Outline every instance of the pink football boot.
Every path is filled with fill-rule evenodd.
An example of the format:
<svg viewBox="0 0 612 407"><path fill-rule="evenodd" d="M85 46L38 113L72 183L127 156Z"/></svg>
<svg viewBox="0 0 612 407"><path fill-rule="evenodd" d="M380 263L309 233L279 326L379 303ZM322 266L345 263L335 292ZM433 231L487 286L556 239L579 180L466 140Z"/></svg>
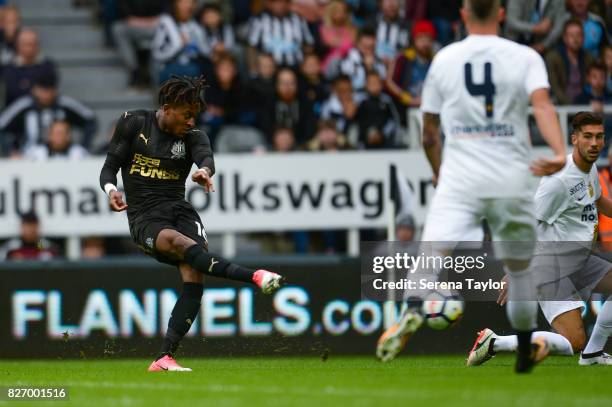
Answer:
<svg viewBox="0 0 612 407"><path fill-rule="evenodd" d="M252 279L255 284L261 289L262 293L267 294L271 294L282 286L283 279L281 275L265 270L261 269L256 271L253 275Z"/></svg>
<svg viewBox="0 0 612 407"><path fill-rule="evenodd" d="M169 355L166 355L161 358L155 361L149 366L148 370L149 372L170 371L192 371L192 369L190 368L181 367L173 357Z"/></svg>

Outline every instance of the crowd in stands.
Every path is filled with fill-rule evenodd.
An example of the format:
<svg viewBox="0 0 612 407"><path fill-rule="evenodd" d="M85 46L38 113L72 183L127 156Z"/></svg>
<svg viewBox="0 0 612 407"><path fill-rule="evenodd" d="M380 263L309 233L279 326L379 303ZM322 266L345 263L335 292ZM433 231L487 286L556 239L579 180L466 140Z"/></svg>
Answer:
<svg viewBox="0 0 612 407"><path fill-rule="evenodd" d="M90 0L98 9L107 34L107 43L116 49L127 71L126 87L153 89L172 75L204 75L208 83L208 109L200 116L198 125L207 130L214 145L225 151L307 151L320 144L317 137L318 121L334 121L343 149L405 148L406 109L419 107L422 84L436 50L466 36L459 14L461 0L232 0ZM528 45L542 54L549 70L552 97L557 104L585 104L600 112L609 100L612 89L612 50L609 43L610 2L599 0L514 0L508 2L502 34L509 39ZM4 85L3 110L0 116L1 156L28 157L27 150L49 142L51 123L61 121L78 130L77 141L88 150L97 131L96 120L91 110L69 96L57 94L58 74L52 55L47 56L39 49L36 31L22 26L18 7L4 5L0 22L0 60ZM231 140L246 132L245 140Z"/></svg>
<svg viewBox="0 0 612 407"><path fill-rule="evenodd" d="M208 83L206 111L199 117L198 126L206 130L217 152L275 152L392 149L409 147L406 135L407 109L419 107L423 82L435 53L442 47L466 37L460 14L462 0L92 0L81 2L95 10L104 29L107 46L115 48L127 72L125 87L153 89L172 75L204 75ZM52 57L38 47L37 33L21 24L19 8L5 4L0 11L0 60L3 95L0 99L0 157L43 159L55 156L80 157L105 151L92 149L92 140L99 130L93 111L68 95L58 94L59 74ZM542 55L548 68L553 100L558 105L587 105L599 112L612 99L612 47L609 42L612 13L612 1L600 0L509 0L500 35L531 47Z"/></svg>
<svg viewBox="0 0 612 407"><path fill-rule="evenodd" d="M38 34L32 29L22 26L19 10L16 6L4 5L0 12L0 67L2 95L0 99L0 104L3 108L0 112L0 157L42 159L53 156L67 156L74 158L86 155L97 130L97 123L94 111L68 95L63 95L58 92L59 73L52 56L46 56L40 48ZM73 128L80 131L79 143L72 139Z"/></svg>

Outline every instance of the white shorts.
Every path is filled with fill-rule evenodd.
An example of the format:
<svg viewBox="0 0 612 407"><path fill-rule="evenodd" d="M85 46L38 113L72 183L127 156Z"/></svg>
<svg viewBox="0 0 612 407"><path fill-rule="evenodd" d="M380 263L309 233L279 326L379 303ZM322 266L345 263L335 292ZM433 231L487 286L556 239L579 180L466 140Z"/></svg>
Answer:
<svg viewBox="0 0 612 407"><path fill-rule="evenodd" d="M539 303L543 313L547 320L551 325L554 319L560 315L568 311L584 307L584 302L589 300L595 287L612 269L612 265L609 261L595 255L591 255L585 259L581 268L572 274L566 275L556 280L550 280L550 274L539 272L537 267L538 259L534 259L534 267L533 272L537 282L540 299Z"/></svg>
<svg viewBox="0 0 612 407"><path fill-rule="evenodd" d="M463 198L435 193L426 219L422 242L458 242L467 241L480 242L485 238L481 220L487 219L491 232L496 255L500 259L508 259L527 260L531 258L536 237L536 221L534 215L533 200L524 198Z"/></svg>
<svg viewBox="0 0 612 407"><path fill-rule="evenodd" d="M566 312L576 309L580 309L584 307L584 302L576 298L575 299L563 301L538 301L543 314L551 326L554 320L560 315Z"/></svg>

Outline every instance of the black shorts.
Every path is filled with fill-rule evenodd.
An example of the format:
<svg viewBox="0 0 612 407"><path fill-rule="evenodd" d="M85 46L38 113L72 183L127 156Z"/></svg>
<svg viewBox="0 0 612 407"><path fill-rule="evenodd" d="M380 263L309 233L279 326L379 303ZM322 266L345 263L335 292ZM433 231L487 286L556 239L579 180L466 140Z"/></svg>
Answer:
<svg viewBox="0 0 612 407"><path fill-rule="evenodd" d="M179 201L161 204L129 220L130 233L133 239L141 250L148 255L163 263L178 266L179 261L164 255L155 249L155 242L160 231L164 229L172 229L192 239L199 245L206 249L208 244L205 231L201 220L198 214L188 202L184 201Z"/></svg>

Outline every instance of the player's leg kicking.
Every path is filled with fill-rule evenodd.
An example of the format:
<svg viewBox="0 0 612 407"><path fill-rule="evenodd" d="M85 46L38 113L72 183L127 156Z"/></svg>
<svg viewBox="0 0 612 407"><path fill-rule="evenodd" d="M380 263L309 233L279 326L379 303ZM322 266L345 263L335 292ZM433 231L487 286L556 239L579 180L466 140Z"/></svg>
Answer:
<svg viewBox="0 0 612 407"><path fill-rule="evenodd" d="M445 197L437 193L434 197L426 221L422 239L424 243L418 251L440 256L450 255L453 251L455 242L464 241L482 241L484 235L481 224L481 209L475 201L469 202L464 200ZM422 301L426 292L422 295L412 296L407 294L404 300L407 306L397 322L390 327L382 334L377 343L376 354L381 361L386 362L393 360L405 347L409 339L423 324L423 318L421 314Z"/></svg>
<svg viewBox="0 0 612 407"><path fill-rule="evenodd" d="M491 230L496 257L502 259L504 263L504 270L508 280L508 302L506 308L506 313L511 326L515 330L517 337L517 357L515 367L516 373L526 373L531 371L534 365L542 361L548 354L548 344L545 337L532 338L532 333L537 325L537 290L530 264L536 240L536 233L533 203L532 199L510 199L488 200L486 208L487 216Z"/></svg>
<svg viewBox="0 0 612 407"><path fill-rule="evenodd" d="M199 311L201 299L203 294L203 276L207 275L255 284L265 294L271 294L281 286L282 276L266 270L252 270L230 262L218 256L209 253L200 245L190 238L172 229L162 229L157 236L156 249L157 253L169 258L180 260L179 267L183 281L183 290L173 309L161 350L159 355L149 367L149 371L191 371L191 369L180 366L173 357L182 339L189 330Z"/></svg>
<svg viewBox="0 0 612 407"><path fill-rule="evenodd" d="M548 353L548 346L545 338L537 338L532 341L531 335L536 325L537 307L535 287L528 267L535 239L535 222L530 211L532 205L529 200L480 200L476 202L444 199L436 195L428 216L422 241L481 241L483 236L480 220L482 216L487 216L494 240L500 243L495 246L496 256L504 260L506 273L514 289L509 291L508 317L513 328L517 331L519 352L515 368L518 373L529 372L535 364L543 360ZM394 359L405 346L410 336L419 329L423 321L420 311L420 302L409 298L407 302L408 306L398 322L385 331L377 343L377 357L384 362ZM509 245L503 243L509 241Z"/></svg>
<svg viewBox="0 0 612 407"><path fill-rule="evenodd" d="M200 303L203 293L203 275L184 263L180 263L179 268L183 283L183 290L172 311L159 357L149 366L149 371L191 371L190 368L182 367L173 357L183 336L188 332L200 309Z"/></svg>

